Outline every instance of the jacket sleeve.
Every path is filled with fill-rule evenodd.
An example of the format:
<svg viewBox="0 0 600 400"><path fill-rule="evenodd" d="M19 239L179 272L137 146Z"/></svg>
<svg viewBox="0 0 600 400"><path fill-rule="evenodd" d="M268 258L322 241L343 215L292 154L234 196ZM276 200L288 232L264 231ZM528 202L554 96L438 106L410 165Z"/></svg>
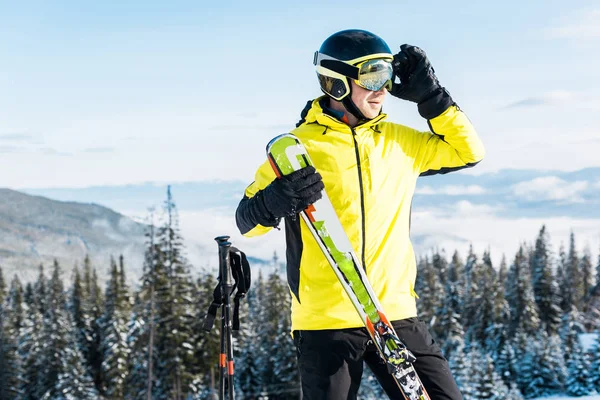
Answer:
<svg viewBox="0 0 600 400"><path fill-rule="evenodd" d="M452 106L438 116L427 121L432 132L417 132L416 143L415 166L421 176L442 174L474 166L484 158L485 149L473 126L465 114L456 106Z"/></svg>
<svg viewBox="0 0 600 400"><path fill-rule="evenodd" d="M266 233L279 224L280 219L272 216L264 206L263 197L263 191L276 177L268 161L258 169L255 175L255 181L246 188L245 193L236 210L236 223L241 233L247 237L252 237L261 235Z"/></svg>

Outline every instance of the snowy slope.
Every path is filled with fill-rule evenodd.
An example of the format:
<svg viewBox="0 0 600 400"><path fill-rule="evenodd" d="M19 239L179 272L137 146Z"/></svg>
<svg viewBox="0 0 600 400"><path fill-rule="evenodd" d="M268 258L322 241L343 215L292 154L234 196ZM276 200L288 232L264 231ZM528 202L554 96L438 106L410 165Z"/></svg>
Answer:
<svg viewBox="0 0 600 400"><path fill-rule="evenodd" d="M48 272L55 258L60 262L66 279L71 277L70 271L76 263L81 264L86 254L90 255L93 266L97 268L99 276L104 276L109 266L110 255L117 257L123 254L132 274L140 271L144 247L144 226L129 218L100 205L57 201L42 197L29 195L8 189L0 189L0 265L6 278L11 279L16 272L23 280L29 280L38 275L38 266L43 263Z"/></svg>

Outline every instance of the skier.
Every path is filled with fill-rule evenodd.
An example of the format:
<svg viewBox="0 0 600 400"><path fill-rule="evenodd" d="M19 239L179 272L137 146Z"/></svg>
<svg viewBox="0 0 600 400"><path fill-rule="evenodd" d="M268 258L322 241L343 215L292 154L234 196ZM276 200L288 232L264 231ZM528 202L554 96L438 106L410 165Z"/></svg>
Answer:
<svg viewBox="0 0 600 400"><path fill-rule="evenodd" d="M415 290L416 262L409 236L411 205L417 178L426 175L441 174L473 166L483 159L484 148L469 120L438 80L424 51L415 46L403 45L395 56L384 41L373 33L355 29L337 32L325 40L313 58L320 86L325 95L309 102L301 114L302 119L291 132L303 142L318 171L309 166L277 180L268 161L258 168L253 184L248 186L236 212L236 221L241 233L248 237L262 235L285 220L287 276L292 299L292 334L296 345L304 399L356 399L365 361L391 399L404 398L379 356L360 318L314 238L297 213L321 198L321 190L325 188L374 290L400 339L417 358L414 367L432 399L462 399L447 362L425 325L417 316ZM387 91L394 97L416 103L420 115L427 120L431 132L422 132L396 123L386 122L382 107Z"/></svg>

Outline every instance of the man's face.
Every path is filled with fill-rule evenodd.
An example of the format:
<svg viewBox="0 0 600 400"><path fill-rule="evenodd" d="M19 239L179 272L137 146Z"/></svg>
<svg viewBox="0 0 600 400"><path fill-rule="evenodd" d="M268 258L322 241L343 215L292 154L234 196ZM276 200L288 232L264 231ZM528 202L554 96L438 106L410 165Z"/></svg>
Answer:
<svg viewBox="0 0 600 400"><path fill-rule="evenodd" d="M377 117L381 111L386 93L385 87L377 91L371 91L358 86L352 79L350 82L352 91L351 96L352 101L367 119L371 119Z"/></svg>

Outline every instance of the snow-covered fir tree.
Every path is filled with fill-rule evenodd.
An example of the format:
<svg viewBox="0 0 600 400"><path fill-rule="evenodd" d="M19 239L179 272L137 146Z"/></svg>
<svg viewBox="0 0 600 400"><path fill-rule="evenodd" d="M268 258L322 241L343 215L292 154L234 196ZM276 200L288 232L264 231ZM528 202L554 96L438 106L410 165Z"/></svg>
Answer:
<svg viewBox="0 0 600 400"><path fill-rule="evenodd" d="M240 321L240 331L237 337L238 338L235 356L237 360L236 365L235 383L240 396L246 396L250 398L253 396L257 396L263 391L264 387L263 377L260 372L259 357L264 348L266 343L262 340L257 340L261 326L259 315L262 311L262 304L264 300L265 302L262 275L258 275L260 277L252 282L252 286L247 295L247 301L241 304ZM208 284L214 284L215 281L211 279ZM219 344L214 343L213 348ZM208 338L204 339L208 342Z"/></svg>
<svg viewBox="0 0 600 400"><path fill-rule="evenodd" d="M568 312L567 304L573 304L578 310L582 310L584 296L583 275L580 269L580 259L575 242L575 236L573 232L571 232L570 237L569 248L566 261L566 269L565 284L568 285L568 289L566 293L567 298L564 299L565 305L564 310Z"/></svg>
<svg viewBox="0 0 600 400"><path fill-rule="evenodd" d="M529 382L526 388L522 390L528 398L543 397L561 393L566 372L562 355L562 347L560 339L557 335L550 336L543 330L536 335L535 340L530 343L528 350L528 363L525 367L529 370L526 371Z"/></svg>
<svg viewBox="0 0 600 400"><path fill-rule="evenodd" d="M506 284L506 299L510 307L511 322L510 325L510 332L513 336L518 332L532 335L536 333L540 324L539 318L531 284L530 269L524 246L521 245L508 272Z"/></svg>
<svg viewBox="0 0 600 400"><path fill-rule="evenodd" d="M101 345L103 356L102 370L104 387L103 392L108 398L123 398L125 394L125 388L128 371L127 361L130 351L127 340L129 315L128 314L128 297L127 288L122 286L124 282L115 260L111 258L111 267L106 289L104 313L100 322L102 330ZM123 269L123 260L121 256L121 269Z"/></svg>
<svg viewBox="0 0 600 400"><path fill-rule="evenodd" d="M544 225L541 229L536 240L533 255L531 259L532 283L534 296L539 312L540 319L548 334L553 334L557 333L560 323L561 312L558 285L553 273L552 256L549 236Z"/></svg>
<svg viewBox="0 0 600 400"><path fill-rule="evenodd" d="M485 345L493 334L492 326L494 325L496 293L504 291L497 279L496 272L493 267L489 251L485 251L482 258L482 262L477 268L477 272L473 277L476 281L476 285L473 286L471 295L472 301L472 310L473 318L467 334L468 338L481 344ZM475 307L476 303L479 306Z"/></svg>
<svg viewBox="0 0 600 400"><path fill-rule="evenodd" d="M0 399L7 400L16 400L20 397L23 378L23 371L21 359L18 353L18 342L19 330L14 327L4 305L0 302Z"/></svg>
<svg viewBox="0 0 600 400"><path fill-rule="evenodd" d="M102 291L99 282L96 269L92 266L90 258L86 255L83 264L83 270L82 307L83 314L80 316L85 319L79 323L84 332L83 334L85 343L82 352L86 358L87 362L87 367L91 372L96 387L101 389L104 385L102 379L102 369L103 355L101 347L102 333L102 329L100 323L103 312L104 301Z"/></svg>
<svg viewBox="0 0 600 400"><path fill-rule="evenodd" d="M590 373L589 380L591 388L595 389L600 394L600 332L596 332L596 337L591 351L590 358Z"/></svg>
<svg viewBox="0 0 600 400"><path fill-rule="evenodd" d="M71 331L67 337L68 341L66 346L61 354L61 371L58 375L55 390L48 391L42 400L98 400L100 396L88 371L84 364L85 358L82 353L75 332ZM75 326L71 318L69 318L72 326Z"/></svg>
<svg viewBox="0 0 600 400"><path fill-rule="evenodd" d="M5 296L6 296L6 282L3 273L2 267L0 265L0 305L3 304Z"/></svg>
<svg viewBox="0 0 600 400"><path fill-rule="evenodd" d="M220 340L221 324L218 315L210 332L206 332L202 328L205 316L213 299L213 292L218 284L216 278L210 274L205 274L199 278L197 284L198 292L196 306L198 318L197 319L195 355L197 369L196 374L200 384L200 389L207 398L217 393L218 368L220 348ZM256 393L259 389L253 382L262 376L258 367L250 369L250 364L246 364L249 358L254 364L260 356L260 352L262 341L258 341L252 352L246 355L250 350L247 346L252 347L258 335L259 320L257 316L258 308L253 306L256 293L260 285L260 279L252 281L253 288L249 292L248 297L250 318L248 324L244 324L244 335L255 335L248 341L244 341L245 346L239 350L243 353L237 363L235 377L238 381L240 386L246 389L248 393Z"/></svg>
<svg viewBox="0 0 600 400"><path fill-rule="evenodd" d="M417 280L415 284L415 290L419 295L419 299L417 302L417 307L420 318L430 326L434 326L438 323L435 319L436 311L443 305L443 287L440 282L441 280L436 270L430 260L428 255L421 259L420 258L417 268L419 272L417 276Z"/></svg>
<svg viewBox="0 0 600 400"><path fill-rule="evenodd" d="M40 356L43 348L42 336L43 318L32 295L28 303L26 303L27 311L24 318L19 341L19 354L22 360L23 376L23 380L21 388L21 400L38 400L42 393L41 387L42 377L40 374L41 366L41 360ZM29 289L34 286L28 285Z"/></svg>
<svg viewBox="0 0 600 400"><path fill-rule="evenodd" d="M159 243L156 238L156 228L154 220L154 214L152 210L149 214L145 232L146 246L140 289L136 294L128 329L128 347L130 351L126 389L126 398L140 400L151 400L158 386L156 375L156 366L158 362L158 353L156 345L156 286L163 286L166 275L162 262L162 256Z"/></svg>
<svg viewBox="0 0 600 400"><path fill-rule="evenodd" d="M191 367L194 355L192 323L195 319L193 308L193 283L190 273L190 267L185 255L185 250L179 227L177 210L169 186L167 190L167 198L164 208L166 221L158 228L157 239L160 249L161 260L166 274L164 284L156 287L156 316L161 325L157 327L157 349L160 355L157 376L161 384L157 398L164 398L180 400L197 391L193 384L194 379Z"/></svg>
<svg viewBox="0 0 600 400"><path fill-rule="evenodd" d="M476 375L473 374L473 359L474 359L472 351L465 351L465 344L463 341L459 341L455 352L449 362L450 368L458 386L463 396L464 400L475 400L476 398L477 382Z"/></svg>
<svg viewBox="0 0 600 400"><path fill-rule="evenodd" d="M464 339L464 333L461 314L459 286L458 278L456 272L455 266L452 262L448 267L448 275L444 290L444 301L441 308L437 313L440 317L437 327L437 335L438 339L441 343L442 350L446 358L450 359Z"/></svg>
<svg viewBox="0 0 600 400"><path fill-rule="evenodd" d="M579 340L575 340L569 355L567 363L568 376L567 376L565 384L565 390L568 395L573 396L582 396L590 394L593 389L593 385L590 379L590 366L586 356L584 353Z"/></svg>
<svg viewBox="0 0 600 400"><path fill-rule="evenodd" d="M594 278L593 273L592 257L590 249L586 246L583 252L583 256L581 257L579 265L579 269L581 276L582 293L581 294L582 298L581 300L582 306L581 310L586 312L587 308L587 303L593 287L594 282L593 279Z"/></svg>
<svg viewBox="0 0 600 400"><path fill-rule="evenodd" d="M480 367L474 372L478 372L476 387L476 391L477 393L476 398L480 399L497 400L505 400L508 394L509 390L495 368L492 358L484 352L481 352L481 360L477 360Z"/></svg>
<svg viewBox="0 0 600 400"><path fill-rule="evenodd" d="M267 294L266 299L267 309L267 313L274 313L268 316L270 326L273 335L269 337L270 346L269 351L270 356L269 361L275 374L275 379L270 382L270 388L269 392L281 399L293 399L297 398L296 394L300 388L299 377L297 363L297 356L293 341L290 334L291 328L291 317L290 312L291 304L290 293L287 285L276 272L269 276L267 284Z"/></svg>
<svg viewBox="0 0 600 400"><path fill-rule="evenodd" d="M77 343L77 338L73 328L74 324L67 311L66 298L61 273L61 268L55 259L51 280L48 282L47 309L44 317L42 339L44 347L40 355L41 363L40 375L41 379L39 387L42 399L60 399L62 394L66 392L76 393L82 399L93 399L98 397L91 379L86 379L87 372L83 367L84 360ZM69 400L77 398L72 396Z"/></svg>

